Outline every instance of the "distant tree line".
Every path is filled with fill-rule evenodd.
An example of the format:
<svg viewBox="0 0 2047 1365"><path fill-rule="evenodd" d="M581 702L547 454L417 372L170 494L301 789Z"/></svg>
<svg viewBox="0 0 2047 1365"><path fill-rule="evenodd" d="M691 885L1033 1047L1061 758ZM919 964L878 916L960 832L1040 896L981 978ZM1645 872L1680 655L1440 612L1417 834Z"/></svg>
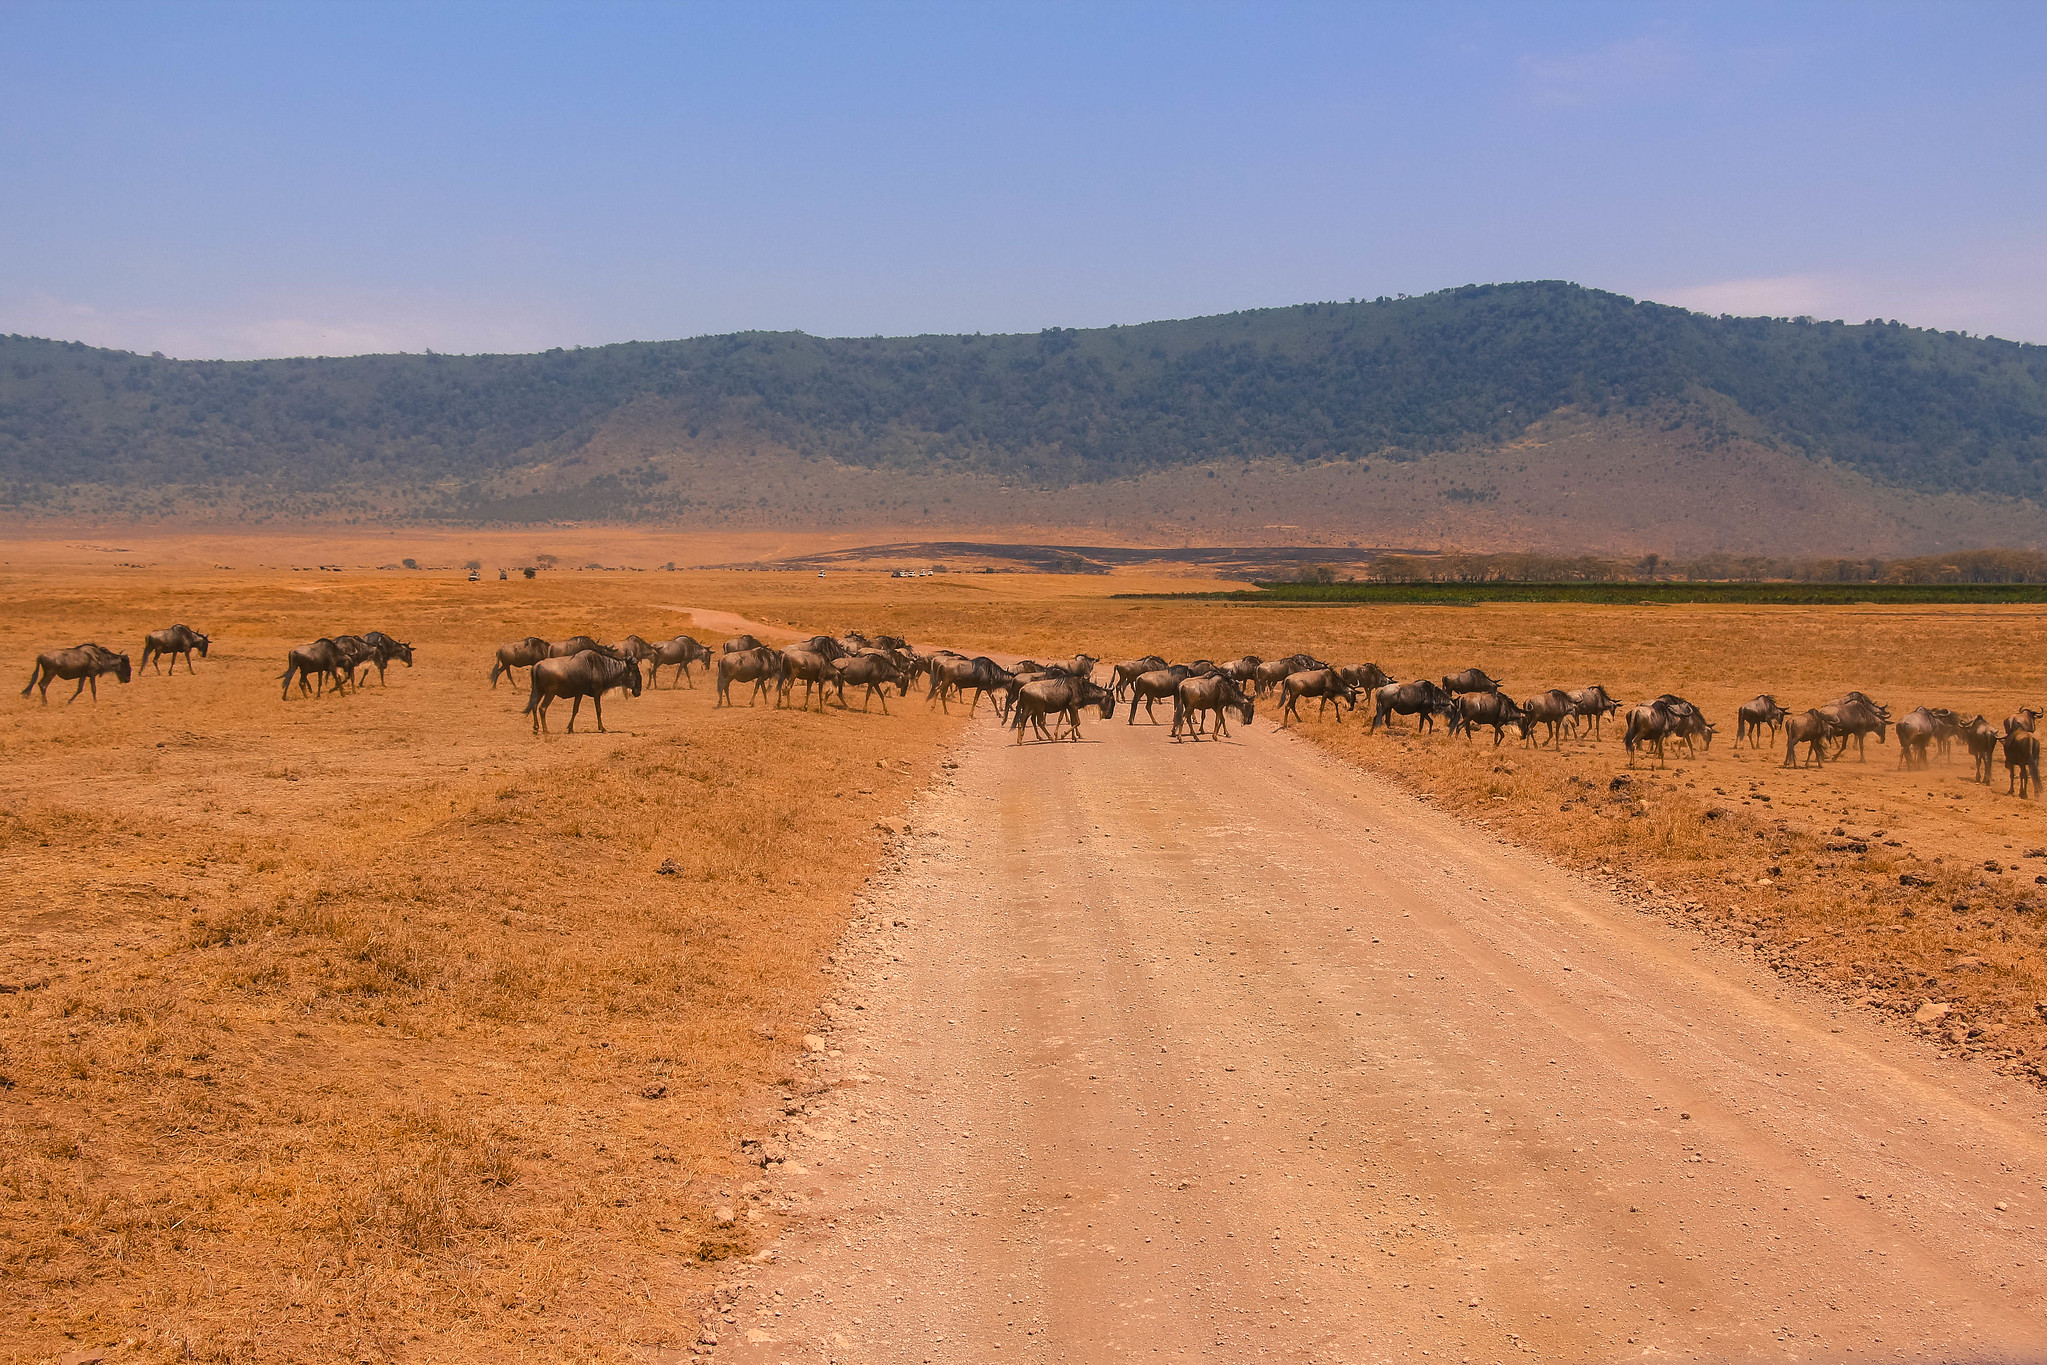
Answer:
<svg viewBox="0 0 2047 1365"><path fill-rule="evenodd" d="M1275 581L1307 582L1457 583L1696 582L1769 582L1917 584L2047 584L2047 552L2003 549L1985 549L1909 558L1787 558L1717 553L1686 560L1667 560L1653 554L1634 559L1516 553L1487 554L1383 555L1362 570L1310 564Z"/></svg>

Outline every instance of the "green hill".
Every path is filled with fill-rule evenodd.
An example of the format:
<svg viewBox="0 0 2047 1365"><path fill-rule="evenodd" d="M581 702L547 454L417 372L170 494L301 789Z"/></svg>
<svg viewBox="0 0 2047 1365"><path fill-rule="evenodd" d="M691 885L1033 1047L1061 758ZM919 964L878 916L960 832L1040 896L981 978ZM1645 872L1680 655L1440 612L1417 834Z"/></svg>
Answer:
<svg viewBox="0 0 2047 1365"><path fill-rule="evenodd" d="M482 512L513 494L504 478L526 468L571 464L600 432L623 425L648 437L905 473L993 476L1012 486L1065 488L1221 461L1410 461L1433 453L1502 445L1561 409L1589 417L1616 415L1831 462L1893 488L2047 501L2047 348L1889 324L1706 316L1558 282L1463 287L1415 298L1305 305L1135 326L1018 335L843 339L765 332L502 356L393 355L244 362L183 362L10 335L0 342L0 504L26 510L49 505L68 489L390 490L390 506L431 495L445 513ZM592 469L604 495L566 506L659 511L662 469Z"/></svg>

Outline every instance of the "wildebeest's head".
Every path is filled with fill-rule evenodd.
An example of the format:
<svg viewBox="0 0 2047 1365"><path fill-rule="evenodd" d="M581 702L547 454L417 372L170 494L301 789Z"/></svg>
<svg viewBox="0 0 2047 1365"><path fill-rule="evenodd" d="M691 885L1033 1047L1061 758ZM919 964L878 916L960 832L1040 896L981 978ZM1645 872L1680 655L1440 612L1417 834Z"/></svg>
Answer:
<svg viewBox="0 0 2047 1365"><path fill-rule="evenodd" d="M194 632L197 652L203 657L207 655L210 643L210 637L202 633Z"/></svg>
<svg viewBox="0 0 2047 1365"><path fill-rule="evenodd" d="M634 698L642 694L642 674L637 660L627 659L624 663L624 687Z"/></svg>
<svg viewBox="0 0 2047 1365"><path fill-rule="evenodd" d="M124 653L117 656L117 664L114 671L119 682L125 684L129 682L131 677L131 666L129 656Z"/></svg>
<svg viewBox="0 0 2047 1365"><path fill-rule="evenodd" d="M413 663L413 646L408 643L402 643L393 641L390 647L392 657L405 663L407 667L411 667Z"/></svg>

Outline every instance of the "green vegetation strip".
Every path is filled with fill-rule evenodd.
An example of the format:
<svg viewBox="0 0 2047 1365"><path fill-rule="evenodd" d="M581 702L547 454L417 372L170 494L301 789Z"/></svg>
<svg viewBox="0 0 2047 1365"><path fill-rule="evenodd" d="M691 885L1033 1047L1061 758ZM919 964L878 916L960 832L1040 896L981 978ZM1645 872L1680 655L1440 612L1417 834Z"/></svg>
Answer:
<svg viewBox="0 0 2047 1365"><path fill-rule="evenodd" d="M1525 583L1491 583L1431 583L1261 584L1253 591L1172 594L1117 594L1121 599L1214 601L1276 606L1400 604L1474 604L1484 602L1560 602L1606 604L1694 604L1835 605L2030 604L2047 603L2047 584L1904 584L1836 583Z"/></svg>

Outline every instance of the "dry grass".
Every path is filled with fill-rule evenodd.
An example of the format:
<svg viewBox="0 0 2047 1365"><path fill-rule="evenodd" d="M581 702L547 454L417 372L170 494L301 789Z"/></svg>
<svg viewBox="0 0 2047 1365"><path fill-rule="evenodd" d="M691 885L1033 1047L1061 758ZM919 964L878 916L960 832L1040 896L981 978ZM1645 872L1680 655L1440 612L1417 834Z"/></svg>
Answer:
<svg viewBox="0 0 2047 1365"><path fill-rule="evenodd" d="M180 619L216 634L195 678L145 675L71 707L7 698L14 716L0 737L0 894L9 929L0 956L0 1360L134 1341L110 1358L590 1358L688 1338L692 1265L750 1247L763 1229L714 1222L754 1106L800 1078L800 1038L830 981L824 970L861 880L882 854L874 819L899 805L929 768L949 724L924 717L712 710L709 687L610 703L608 736L588 728L536 742L519 714L526 690L484 683L491 646L517 634L672 634L692 600L670 576L567 575L470 585L453 576L201 571L150 575L15 565L0 574L0 651L24 677L35 650L90 637L138 653L143 631ZM279 702L274 680L286 647L322 633L382 627L419 646L419 666L341 700Z"/></svg>
<svg viewBox="0 0 2047 1365"><path fill-rule="evenodd" d="M1990 788L1970 782L1966 753L1921 772L1900 772L1892 744L1815 772L1782 770L1782 747L1736 748L1733 708L1764 689L1797 710L1859 687L1902 713L1923 702L2001 719L2019 704L2047 697L2047 611L2037 607L1931 608L1630 607L1535 604L1343 608L1289 608L1111 600L1108 593L1147 590L1141 582L1020 577L810 585L776 599L762 575L752 609L771 615L794 612L804 596L877 597L868 614L917 638L954 639L1055 658L1083 648L1110 661L1155 651L1176 659L1311 652L1336 662L1376 661L1399 677L1432 676L1473 664L1489 668L1517 696L1598 682L1631 702L1670 690L1696 700L1721 727L1718 742L1696 756L1629 769L1617 738L1567 742L1557 751L1415 733L1412 724L1371 737L1354 721L1303 724L1304 737L1511 837L1584 869L1607 868L1650 909L1744 947L1786 972L1909 1017L1928 1001L1951 1003L1951 1013L1922 1027L1962 1052L2043 1077L2047 1069L2047 901L2047 842L2043 805L2006 796L2003 768Z"/></svg>

